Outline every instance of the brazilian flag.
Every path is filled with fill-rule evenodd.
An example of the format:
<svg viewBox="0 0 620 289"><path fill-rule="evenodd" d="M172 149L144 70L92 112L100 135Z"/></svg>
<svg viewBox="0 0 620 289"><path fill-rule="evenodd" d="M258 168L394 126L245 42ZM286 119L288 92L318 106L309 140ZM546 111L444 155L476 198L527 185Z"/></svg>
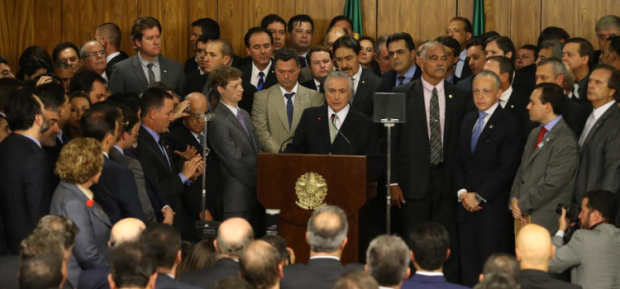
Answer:
<svg viewBox="0 0 620 289"><path fill-rule="evenodd" d="M475 0L474 3L473 27L473 35L476 36L485 33L485 15L484 0Z"/></svg>
<svg viewBox="0 0 620 289"><path fill-rule="evenodd" d="M347 0L345 5L345 9L344 14L347 17L352 20L352 26L356 39L359 39L363 34L362 20L361 5L361 0Z"/></svg>

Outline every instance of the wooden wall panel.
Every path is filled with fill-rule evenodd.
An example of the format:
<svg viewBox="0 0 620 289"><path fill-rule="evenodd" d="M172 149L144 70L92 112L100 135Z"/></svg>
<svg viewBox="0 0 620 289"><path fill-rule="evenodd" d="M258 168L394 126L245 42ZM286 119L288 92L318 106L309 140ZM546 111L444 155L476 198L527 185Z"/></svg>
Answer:
<svg viewBox="0 0 620 289"><path fill-rule="evenodd" d="M424 40L429 40L445 34L445 28L450 19L457 15L456 0L443 0L439 1L413 0L408 1L394 0L378 0L378 29L378 35L389 34L397 32L407 32L411 34L417 44Z"/></svg>
<svg viewBox="0 0 620 289"><path fill-rule="evenodd" d="M537 39L540 32L540 21L536 21L536 19L540 19L541 11L540 0L512 0L511 12L510 35L517 49L525 44L530 44L537 45Z"/></svg>
<svg viewBox="0 0 620 289"><path fill-rule="evenodd" d="M239 55L245 55L245 51L243 38L247 29L245 23L244 7L247 7L246 3L249 3L249 0L237 0L233 1L218 1L218 16L222 37L228 40L233 47L236 54Z"/></svg>
<svg viewBox="0 0 620 289"><path fill-rule="evenodd" d="M16 71L18 52L17 48L14 42L16 38L14 28L21 24L14 17L15 6L15 2L11 0L0 0L0 11L3 11L4 16L3 14L0 18L0 55L6 58L10 62L10 67Z"/></svg>
<svg viewBox="0 0 620 289"><path fill-rule="evenodd" d="M308 14L314 19L314 30L312 40L312 45L316 45L323 44L325 32L327 31L330 22L333 17L344 14L344 9L346 0L316 0L312 1L304 0L297 0L295 14Z"/></svg>
<svg viewBox="0 0 620 289"><path fill-rule="evenodd" d="M377 9L376 11L377 4L377 0L362 0L361 2L363 26L364 31L363 35L371 37L374 39L378 38L377 31Z"/></svg>
<svg viewBox="0 0 620 289"><path fill-rule="evenodd" d="M160 22L163 30L161 40L162 49L161 52L165 57L184 63L188 57L189 22L187 21L188 17L188 0L138 0L138 4L137 9L138 13L138 17L151 16L157 18Z"/></svg>
<svg viewBox="0 0 620 289"><path fill-rule="evenodd" d="M473 22L474 1L475 0L458 0L456 1L457 5L457 16L466 18Z"/></svg>
<svg viewBox="0 0 620 289"><path fill-rule="evenodd" d="M12 42L15 46L16 56L18 58L22 51L29 46L34 45L34 20L32 16L32 12L35 6L33 0L28 0L15 2L13 9L14 9L13 21L8 28L14 30L13 38L8 41ZM17 74L18 63L16 57L16 60L12 62L12 67Z"/></svg>
<svg viewBox="0 0 620 289"><path fill-rule="evenodd" d="M418 42L418 36L413 34L414 32L410 24L411 12L417 9L414 5L414 1L384 0L378 0L377 11L378 11L377 22L377 34L379 35L392 34L398 32L406 32L412 34L413 38Z"/></svg>
<svg viewBox="0 0 620 289"><path fill-rule="evenodd" d="M218 4L217 0L189 0L189 16L187 20L188 24L188 30L186 34L187 36L188 50L189 56L194 55L194 48L188 46L191 46L189 40L192 30L191 23L196 20L207 17L218 21L218 13L217 8Z"/></svg>
<svg viewBox="0 0 620 289"><path fill-rule="evenodd" d="M61 42L62 36L62 9L61 0L36 0L35 2L37 9L34 9L33 13L34 27L34 32L33 36L36 44L41 46L51 53L56 44Z"/></svg>
<svg viewBox="0 0 620 289"><path fill-rule="evenodd" d="M511 12L512 2L518 0L486 0L484 4L485 4L485 27L486 31L495 31L502 35L510 36L510 26Z"/></svg>

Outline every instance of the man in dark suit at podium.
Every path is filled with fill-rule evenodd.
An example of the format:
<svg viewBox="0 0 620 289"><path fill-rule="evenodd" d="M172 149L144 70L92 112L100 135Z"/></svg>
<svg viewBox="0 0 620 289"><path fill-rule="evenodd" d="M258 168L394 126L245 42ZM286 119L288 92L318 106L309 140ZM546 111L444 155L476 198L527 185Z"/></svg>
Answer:
<svg viewBox="0 0 620 289"><path fill-rule="evenodd" d="M308 108L304 111L292 142L286 148L287 153L333 154L356 155L366 155L372 153L375 137L372 120L367 116L349 105L349 100L353 92L352 78L343 72L337 71L329 74L325 80L326 90L326 105Z"/></svg>

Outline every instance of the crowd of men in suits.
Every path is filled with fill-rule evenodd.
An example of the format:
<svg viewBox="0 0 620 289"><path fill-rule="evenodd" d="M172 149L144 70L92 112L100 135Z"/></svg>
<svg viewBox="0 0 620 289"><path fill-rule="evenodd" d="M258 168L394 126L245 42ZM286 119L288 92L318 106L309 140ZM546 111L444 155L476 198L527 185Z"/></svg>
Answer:
<svg viewBox="0 0 620 289"><path fill-rule="evenodd" d="M208 17L192 22L191 46L196 53L184 65L161 55L162 27L157 19L145 16L134 21L131 34L134 57L120 51L121 35L119 27L111 22L98 26L93 39L80 46L64 41L50 54L39 46L31 46L20 56L17 80L5 58L0 58L0 254L20 255L20 287L45 288L63 285L82 288L95 279L112 288L159 286L167 288L236 288L245 286L241 280L223 277L240 275L256 288L354 288L348 286L407 288L459 288L449 282L485 288L565 288L572 286L560 278L586 288L618 288L620 281L620 238L618 206L620 181L620 18L611 14L597 21L598 52L585 38L571 37L562 28L548 27L540 34L537 45L524 45L517 50L510 38L491 31L474 37L469 19L457 17L448 22L445 35L415 45L411 34L400 32L374 39L353 37L352 21L342 15L332 19L323 45L310 46L317 34L312 17L300 14L287 21L272 13L244 35L247 58L236 56L229 41L221 39L219 24ZM346 245L347 221L341 209L330 206L318 208L308 223L307 240L311 249L309 264L282 265L292 263L286 250L252 238L265 235L265 209L257 199L258 153L284 153L366 155L379 176L371 181L390 191L394 236L370 236L365 266L342 266L339 256ZM223 221L213 246L219 257L215 265L179 276L175 271L181 260L181 240L199 242L194 225L199 219ZM407 122L395 125L392 135L391 183L385 179L387 136L373 121L375 91L405 94ZM73 155L77 162L88 154L71 148L90 143L83 138L93 139L105 157L87 166L92 175L77 180L58 167ZM369 202L370 232L384 232L386 191L380 189L377 199ZM130 222L134 238L126 247L113 243L114 227ZM56 284L57 276L36 267L60 268L68 264L69 272ZM62 254L38 254L56 241L63 245ZM34 276L53 276L51 283L28 284ZM61 230L66 240L46 236L48 230ZM49 225L49 213L62 216L58 226ZM203 183L208 193L206 203L202 201ZM71 195L82 201L76 206Z"/></svg>

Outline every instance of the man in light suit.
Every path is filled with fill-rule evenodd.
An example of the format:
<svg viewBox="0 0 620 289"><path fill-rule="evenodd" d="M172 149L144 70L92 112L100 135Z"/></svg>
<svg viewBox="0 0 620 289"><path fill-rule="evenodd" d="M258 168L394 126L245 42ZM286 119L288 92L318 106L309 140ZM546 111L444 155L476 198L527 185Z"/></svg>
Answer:
<svg viewBox="0 0 620 289"><path fill-rule="evenodd" d="M559 273L571 267L571 283L582 285L583 289L598 288L618 288L620 281L620 229L615 227L614 222L617 212L616 194L602 190L586 192L581 205L581 211L579 215L580 224L582 229L576 230L569 242L564 245L563 237L568 225L566 219L566 212L564 208L559 221L559 229L552 239L556 252L549 264L549 272Z"/></svg>
<svg viewBox="0 0 620 289"><path fill-rule="evenodd" d="M581 202L585 192L597 189L607 190L614 193L620 193L620 153L618 149L620 145L620 110L616 101L620 96L620 74L614 67L603 64L594 68L590 76L591 81L588 85L587 96L594 108L579 139L580 151L580 162L575 184L575 202Z"/></svg>
<svg viewBox="0 0 620 289"><path fill-rule="evenodd" d="M476 75L473 86L474 101L477 110L466 115L462 123L453 176L456 188L458 188L457 196L462 205L457 208L457 220L459 224L459 236L463 282L466 286L474 286L477 282L485 261L493 254L501 252L508 253L512 251L514 238L511 215L506 208L510 194L510 187L519 164L525 142L522 127L517 118L501 107L499 101L504 92L500 87L500 78L492 71L483 71Z"/></svg>
<svg viewBox="0 0 620 289"><path fill-rule="evenodd" d="M166 83L175 90L178 94L183 95L185 87L185 75L181 64L173 60L160 56L161 48L160 38L162 31L160 22L154 18L150 17L143 17L136 20L133 25L132 30L132 39L138 48L138 53L135 55L114 65L109 83L109 87L112 93L125 92L141 93L146 89L148 85L160 81Z"/></svg>
<svg viewBox="0 0 620 289"><path fill-rule="evenodd" d="M561 116L567 100L562 88L552 83L543 83L536 86L530 98L528 108L531 120L541 124L540 128L532 130L528 136L520 166L515 177L511 190L510 205L515 222L515 226L524 225L530 222L543 226L551 232L555 232L557 228L555 209L558 203L571 204L578 164L578 147L576 139L573 133Z"/></svg>
<svg viewBox="0 0 620 289"><path fill-rule="evenodd" d="M379 90L382 80L374 74L371 69L363 69L359 62L358 57L361 52L361 47L358 41L349 36L344 36L336 40L333 46L334 62L340 70L353 78L354 92L350 101L351 106L370 117L372 116L373 110L374 93Z"/></svg>
<svg viewBox="0 0 620 289"><path fill-rule="evenodd" d="M224 207L223 220L235 217L240 217L245 219L257 228L259 222L256 217L260 215L257 209L259 206L256 193L257 179L257 156L259 149L258 138L248 112L237 107L243 93L241 73L238 69L227 66L220 66L215 68L211 74L209 81L212 88L216 89L221 102L215 110L215 116L207 126L211 134L211 145L220 160L220 170L223 177L224 189L223 203Z"/></svg>
<svg viewBox="0 0 620 289"><path fill-rule="evenodd" d="M252 122L256 129L259 143L267 153L278 153L281 149L284 143L291 140L304 110L309 107L314 107L323 104L325 100L322 94L299 85L298 78L300 67L299 60L295 51L289 48L283 48L275 54L275 68L278 85L275 85L268 89L256 93L254 97L254 103L252 107Z"/></svg>

